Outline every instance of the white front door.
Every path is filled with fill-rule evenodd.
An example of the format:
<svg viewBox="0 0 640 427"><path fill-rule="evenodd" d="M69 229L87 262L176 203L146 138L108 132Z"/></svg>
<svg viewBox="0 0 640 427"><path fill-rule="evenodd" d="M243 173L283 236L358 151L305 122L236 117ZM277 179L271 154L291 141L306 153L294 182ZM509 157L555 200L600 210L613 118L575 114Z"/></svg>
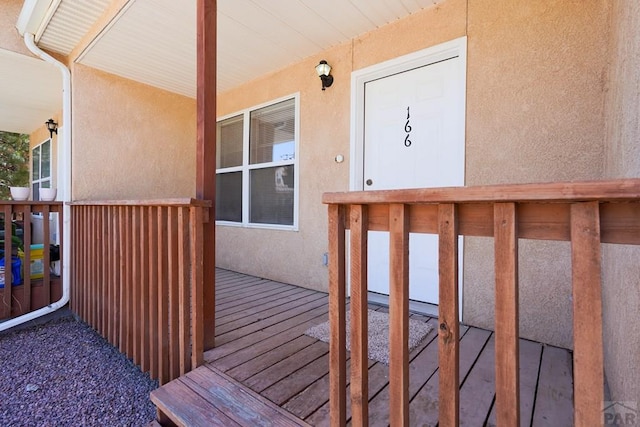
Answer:
<svg viewBox="0 0 640 427"><path fill-rule="evenodd" d="M361 134L362 164L361 189L368 190L457 186L464 186L465 110L465 70L464 49L440 50L433 48L411 56L411 61L392 61L361 80L362 130ZM437 235L416 234L410 234L410 299L438 305L438 250ZM386 232L369 232L368 285L369 291L389 295L389 238Z"/></svg>

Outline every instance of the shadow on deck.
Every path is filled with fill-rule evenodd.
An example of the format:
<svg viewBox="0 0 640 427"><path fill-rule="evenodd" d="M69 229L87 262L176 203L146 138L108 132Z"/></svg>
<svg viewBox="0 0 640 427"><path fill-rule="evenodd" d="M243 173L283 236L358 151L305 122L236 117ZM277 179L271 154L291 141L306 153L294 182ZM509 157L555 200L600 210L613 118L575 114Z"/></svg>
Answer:
<svg viewBox="0 0 640 427"><path fill-rule="evenodd" d="M309 328L328 319L328 294L219 269L216 274L217 286L216 309L216 348L205 353L206 365L191 377L208 376L195 381L188 375L166 385L152 394L154 401L176 424L201 425L261 425L260 420L270 421L272 425L305 425L300 420L315 426L329 425L329 345L303 334ZM521 425L573 425L573 396L572 355L570 351L520 339L520 373ZM461 326L460 357L460 422L465 425L495 425L495 361L493 332L472 327ZM438 423L438 343L436 331L432 331L410 355L410 424L432 426ZM389 425L388 365L369 360L369 423L373 426ZM251 412L237 418L228 413L234 408L236 392L251 402ZM412 318L436 325L438 320L413 313ZM186 390L199 395L197 403L184 398ZM177 416L179 410L191 415L186 418ZM374 310L387 311L383 306L369 306ZM219 384L220 379L233 390ZM246 406L238 411L248 412Z"/></svg>

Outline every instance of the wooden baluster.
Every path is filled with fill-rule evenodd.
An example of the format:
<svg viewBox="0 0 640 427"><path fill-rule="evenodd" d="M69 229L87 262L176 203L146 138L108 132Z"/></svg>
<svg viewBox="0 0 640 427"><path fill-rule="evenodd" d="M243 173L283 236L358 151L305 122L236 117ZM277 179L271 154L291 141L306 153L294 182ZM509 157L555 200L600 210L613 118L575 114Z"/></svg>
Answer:
<svg viewBox="0 0 640 427"><path fill-rule="evenodd" d="M189 212L189 236L190 248L189 259L191 267L190 297L192 342L191 355L191 368L194 369L204 363L204 321L203 288L203 208L191 206Z"/></svg>
<svg viewBox="0 0 640 427"><path fill-rule="evenodd" d="M22 268L23 274L24 296L24 301L25 305L24 310L25 313L31 311L32 290L30 269L31 261L31 252L26 250L26 246L30 246L32 238L31 228L30 224L31 220L31 205L24 205L23 210L24 225L23 232L24 254Z"/></svg>
<svg viewBox="0 0 640 427"><path fill-rule="evenodd" d="M455 204L440 204L438 210L439 254L439 359L439 425L443 427L459 426L459 327L458 288L458 253L457 210Z"/></svg>
<svg viewBox="0 0 640 427"><path fill-rule="evenodd" d="M78 293L79 289L78 273L79 267L78 263L79 259L79 243L78 239L79 231L79 222L77 214L78 206L70 206L70 223L74 225L71 229L71 260L73 260L70 271L70 289L71 293L70 304L70 308L73 312L78 313ZM61 258L63 253L61 244L60 250ZM61 260L61 266L62 264L62 258Z"/></svg>
<svg viewBox="0 0 640 427"><path fill-rule="evenodd" d="M157 254L160 250L160 244L158 240L158 218L157 211L162 207L149 207L147 214L147 219L149 226L149 233L147 255L148 253L148 262L150 267L149 276L149 298L147 302L149 309L149 319L150 335L149 339L150 357L150 374L152 378L159 379L159 370L158 333L159 329L158 318L158 291L159 287L157 261L158 256Z"/></svg>
<svg viewBox="0 0 640 427"><path fill-rule="evenodd" d="M103 274L105 286L105 301L103 314L105 326L105 336L112 345L115 342L113 332L112 322L115 315L113 308L114 295L113 290L113 250L112 246L114 239L111 229L111 206L102 206L104 218L103 228L104 232L103 237L103 249L105 254L103 262Z"/></svg>
<svg viewBox="0 0 640 427"><path fill-rule="evenodd" d="M498 425L511 426L520 426L519 385L519 330L518 301L518 246L516 212L516 205L512 203L495 203L494 208L495 268L495 326L496 394L496 413Z"/></svg>
<svg viewBox="0 0 640 427"><path fill-rule="evenodd" d="M599 202L586 202L571 204L571 237L572 259L574 354L574 370L575 426L586 427L602 424L603 386L603 351L602 316L601 259Z"/></svg>
<svg viewBox="0 0 640 427"><path fill-rule="evenodd" d="M12 294L12 284L14 280L12 273L12 238L11 240L12 232L12 224L11 220L12 214L12 205L7 203L4 207L4 284L4 288L2 306L2 315L0 318L8 318L11 316Z"/></svg>
<svg viewBox="0 0 640 427"><path fill-rule="evenodd" d="M43 282L44 300L46 305L51 304L51 289L50 266L50 215L50 206L46 204L42 207L43 235L43 252L42 256L43 270Z"/></svg>
<svg viewBox="0 0 640 427"><path fill-rule="evenodd" d="M345 238L345 210L343 205L328 205L329 219L329 306L330 328L330 413L331 425L335 427L346 425L346 293Z"/></svg>
<svg viewBox="0 0 640 427"><path fill-rule="evenodd" d="M167 220L168 224L168 272L167 276L168 284L168 308L169 312L168 316L169 328L169 381L180 376L180 356L179 337L179 287L179 264L178 247L179 243L178 228L178 208L174 207L169 207Z"/></svg>
<svg viewBox="0 0 640 427"><path fill-rule="evenodd" d="M161 385L171 380L170 379L169 362L170 358L169 345L169 290L168 281L169 275L168 271L169 251L168 223L167 219L169 207L160 207L158 210L158 255L157 259L158 265L158 341L159 372L158 376L158 380Z"/></svg>
<svg viewBox="0 0 640 427"><path fill-rule="evenodd" d="M150 336L151 332L150 325L150 312L149 285L150 287L149 272L150 268L148 247L149 237L149 211L152 207L144 206L140 210L141 215L140 220L140 249L141 257L140 261L141 269L141 329L140 333L141 349L141 371L148 372L151 366L150 353Z"/></svg>
<svg viewBox="0 0 640 427"><path fill-rule="evenodd" d="M121 313L119 309L120 305L119 282L120 284L120 258L121 254L119 244L120 236L119 232L118 209L117 205L110 208L110 222L111 244L110 242L112 257L112 299L112 307L113 317L111 321L112 334L113 338L112 344L118 347L120 340L119 331L120 319Z"/></svg>
<svg viewBox="0 0 640 427"><path fill-rule="evenodd" d="M85 294L83 258L86 254L85 249L85 236L84 232L85 226L84 209L83 205L74 207L75 215L75 220L74 224L75 236L74 243L76 257L75 255L74 259L75 271L73 284L77 293L76 312L80 317L84 318L84 300Z"/></svg>
<svg viewBox="0 0 640 427"><path fill-rule="evenodd" d="M133 316L132 320L133 346L133 360L136 365L141 365L141 336L142 332L141 315L141 281L142 277L141 270L140 236L141 222L140 206L134 206L131 208L132 214L132 290L132 312Z"/></svg>
<svg viewBox="0 0 640 427"><path fill-rule="evenodd" d="M96 244L98 237L95 228L96 220L95 209L92 205L87 208L87 215L88 219L87 223L88 237L87 241L88 253L87 259L85 265L87 271L86 275L88 279L85 283L88 291L88 307L89 309L88 322L95 330L96 326L96 315L97 311L96 307L97 299L96 285L97 287L96 273L97 269L95 264L97 256L96 251Z"/></svg>
<svg viewBox="0 0 640 427"><path fill-rule="evenodd" d="M351 276L350 320L351 324L351 401L352 423L356 427L368 425L368 349L367 260L367 238L368 210L366 205L353 205L350 210Z"/></svg>
<svg viewBox="0 0 640 427"><path fill-rule="evenodd" d="M95 211L96 217L96 222L93 226L98 239L93 242L96 249L96 257L93 262L93 267L95 270L96 284L96 323L95 327L98 333L104 337L105 333L104 317L105 299L105 283L104 279L105 269L105 251L106 237L104 233L104 214L102 206L95 206L91 208Z"/></svg>
<svg viewBox="0 0 640 427"><path fill-rule="evenodd" d="M119 285L119 320L119 347L121 352L127 353L127 333L126 329L127 321L127 307L126 303L127 297L127 275L126 262L127 250L125 245L126 227L125 207L118 205L118 226L117 230L119 238L118 245L120 255L119 264L119 276L120 280Z"/></svg>
<svg viewBox="0 0 640 427"><path fill-rule="evenodd" d="M125 259L125 265L126 277L125 281L126 321L125 332L126 330L126 353L129 358L133 358L134 350L133 342L134 338L134 319L133 315L134 305L134 274L133 270L134 258L133 242L134 230L133 213L134 207L128 206L124 206L124 215L126 223L125 228L125 248L126 252Z"/></svg>
<svg viewBox="0 0 640 427"><path fill-rule="evenodd" d="M189 275L190 269L188 268L189 258L188 226L187 222L189 218L188 212L186 208L178 207L178 268L179 272L178 285L179 334L176 343L180 349L180 376L190 371L190 359L191 357L189 349L190 333L190 313L189 313L191 306L189 300Z"/></svg>
<svg viewBox="0 0 640 427"><path fill-rule="evenodd" d="M409 426L409 356L408 349L409 325L409 206L401 204L392 204L389 208L390 248L389 262L390 266L390 302L389 306L390 314L389 344L390 350L389 382L390 410L390 425L395 426Z"/></svg>

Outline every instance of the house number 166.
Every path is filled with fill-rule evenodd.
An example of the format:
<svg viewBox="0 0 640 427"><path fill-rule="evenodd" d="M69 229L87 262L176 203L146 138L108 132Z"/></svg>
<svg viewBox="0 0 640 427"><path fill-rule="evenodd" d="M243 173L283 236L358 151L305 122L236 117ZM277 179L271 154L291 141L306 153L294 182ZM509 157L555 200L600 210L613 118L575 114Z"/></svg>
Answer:
<svg viewBox="0 0 640 427"><path fill-rule="evenodd" d="M406 132L406 136L404 142L405 147L410 147L412 143L410 139L410 133L412 129L411 125L410 124L410 107L407 107L407 119L406 123L404 127L404 131Z"/></svg>

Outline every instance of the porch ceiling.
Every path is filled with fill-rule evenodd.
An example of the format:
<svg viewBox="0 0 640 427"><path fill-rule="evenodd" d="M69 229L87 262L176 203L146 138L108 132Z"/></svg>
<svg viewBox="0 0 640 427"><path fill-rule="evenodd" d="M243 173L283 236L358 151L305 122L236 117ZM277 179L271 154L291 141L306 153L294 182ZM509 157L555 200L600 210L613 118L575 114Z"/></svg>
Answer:
<svg viewBox="0 0 640 427"><path fill-rule="evenodd" d="M0 49L0 131L4 131L20 133L30 133L38 126L44 126L44 122L60 109L62 102L60 94L62 90L62 84L60 74L53 66L35 58L9 51Z"/></svg>
<svg viewBox="0 0 640 427"><path fill-rule="evenodd" d="M196 97L196 1L148 0L101 0L88 12L82 6L87 0L61 0L50 20L41 27L40 46L62 54L77 56L76 62L111 73L190 97ZM316 54L330 47L437 3L442 0L323 0L218 0L218 91L222 92Z"/></svg>

